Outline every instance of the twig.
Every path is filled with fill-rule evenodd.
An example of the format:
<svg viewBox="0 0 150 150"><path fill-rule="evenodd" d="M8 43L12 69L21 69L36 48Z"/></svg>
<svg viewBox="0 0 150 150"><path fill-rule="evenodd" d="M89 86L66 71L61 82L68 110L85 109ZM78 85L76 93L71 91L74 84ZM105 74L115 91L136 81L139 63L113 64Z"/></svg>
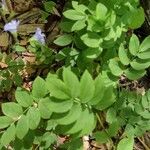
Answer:
<svg viewBox="0 0 150 150"><path fill-rule="evenodd" d="M142 144L145 149L146 150L150 150L150 148L139 138L137 138L141 144Z"/></svg>
<svg viewBox="0 0 150 150"><path fill-rule="evenodd" d="M142 149L138 148L135 144L134 147L136 150L140 150Z"/></svg>

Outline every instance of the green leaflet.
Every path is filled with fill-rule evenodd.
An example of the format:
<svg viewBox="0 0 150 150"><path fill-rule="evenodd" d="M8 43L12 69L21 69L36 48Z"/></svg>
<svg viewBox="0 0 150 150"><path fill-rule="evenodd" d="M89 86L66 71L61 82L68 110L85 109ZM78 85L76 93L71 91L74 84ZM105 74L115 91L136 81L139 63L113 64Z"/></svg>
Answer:
<svg viewBox="0 0 150 150"><path fill-rule="evenodd" d="M150 36L149 36L147 37L146 37L142 43L141 43L139 52L143 52L149 50L150 48Z"/></svg>
<svg viewBox="0 0 150 150"><path fill-rule="evenodd" d="M6 146L12 141L15 139L15 134L16 132L15 125L13 124L8 128L7 129L3 134L1 138L1 142L0 140L1 145Z"/></svg>
<svg viewBox="0 0 150 150"><path fill-rule="evenodd" d="M111 137L112 137L116 135L117 134L120 127L119 128L119 123L116 121L115 121L110 124L108 130L107 128L107 132L110 138Z"/></svg>
<svg viewBox="0 0 150 150"><path fill-rule="evenodd" d="M138 58L142 59L150 59L150 49L149 49L146 51L138 53L138 56L137 54ZM150 60L148 60L148 61L149 61Z"/></svg>
<svg viewBox="0 0 150 150"><path fill-rule="evenodd" d="M86 25L85 20L80 20L76 21L73 25L71 29L72 33L74 31L79 31L86 27Z"/></svg>
<svg viewBox="0 0 150 150"><path fill-rule="evenodd" d="M94 112L92 112L87 108L82 108L82 110L79 117L76 121L71 124L63 126L59 126L56 128L59 133L63 134L65 133L66 135L71 134L78 136L76 137L83 136L85 134L90 134L94 128L95 126L95 117L93 113ZM87 128L87 122L89 125L87 129L84 129L86 125ZM89 123L90 120L90 125Z"/></svg>
<svg viewBox="0 0 150 150"><path fill-rule="evenodd" d="M104 131L98 131L94 133L93 136L95 137L96 141L100 143L104 143L108 142L110 138L106 132Z"/></svg>
<svg viewBox="0 0 150 150"><path fill-rule="evenodd" d="M14 119L17 119L19 117L21 117L19 116L23 114L23 110L21 106L19 104L12 102L6 102L8 103L3 103L2 106L2 111L5 115Z"/></svg>
<svg viewBox="0 0 150 150"><path fill-rule="evenodd" d="M26 134L27 134L29 129L29 125L28 118L25 116L23 114L17 123L16 130L16 134L19 139L23 139Z"/></svg>
<svg viewBox="0 0 150 150"><path fill-rule="evenodd" d="M65 11L63 14L65 17L71 20L81 20L85 19L86 15L85 17L85 14L82 13L72 9Z"/></svg>
<svg viewBox="0 0 150 150"><path fill-rule="evenodd" d="M46 11L47 12L51 12L52 14L53 10L54 6L55 8L55 3L51 1L47 1L49 2L44 2L44 7Z"/></svg>
<svg viewBox="0 0 150 150"><path fill-rule="evenodd" d="M126 75L128 79L132 80L136 80L140 78L146 74L146 72L147 71L143 70L138 71L131 68L130 68L125 71L125 75Z"/></svg>
<svg viewBox="0 0 150 150"><path fill-rule="evenodd" d="M73 104L73 101L71 99L67 100L61 101L55 98L51 97L50 98L46 98L41 101L42 104L46 106L47 109L49 109L49 111L58 113L62 113L66 112L70 110Z"/></svg>
<svg viewBox="0 0 150 150"><path fill-rule="evenodd" d="M97 104L96 103L95 108L99 110L103 110L110 106L116 101L115 97L114 88L113 86L110 86L106 89L108 90L105 90L104 94L101 101Z"/></svg>
<svg viewBox="0 0 150 150"><path fill-rule="evenodd" d="M135 60L130 63L130 64L133 69L138 70L143 70L149 67L150 65L150 61L148 60L143 60L145 61L138 59Z"/></svg>
<svg viewBox="0 0 150 150"><path fill-rule="evenodd" d="M41 142L45 144L41 144L40 148L43 149L41 148L46 149L47 149L53 144L55 144L53 143L57 141L57 137L54 133L48 132L44 133L44 135L42 137L42 141Z"/></svg>
<svg viewBox="0 0 150 150"><path fill-rule="evenodd" d="M63 149L68 150L83 150L83 143L81 139L79 138L75 139L70 140L72 141L67 142L63 145L62 146Z"/></svg>
<svg viewBox="0 0 150 150"><path fill-rule="evenodd" d="M33 98L32 97L27 91L22 91L24 90L17 89L15 93L15 97L17 102L23 107L27 107L31 106L33 102Z"/></svg>
<svg viewBox="0 0 150 150"><path fill-rule="evenodd" d="M119 48L119 50L118 55L120 60L123 65L128 65L130 63L130 59L128 57L127 51L122 44L121 44Z"/></svg>
<svg viewBox="0 0 150 150"><path fill-rule="evenodd" d="M64 83L65 83L67 87L69 87L71 97L74 98L78 97L80 93L80 85L79 81L77 77L73 72L68 69L64 69L63 72L63 77Z"/></svg>
<svg viewBox="0 0 150 150"><path fill-rule="evenodd" d="M27 115L27 116L29 124L29 128L32 129L32 130L37 128L40 122L41 118L40 112L38 108L32 107L28 110Z"/></svg>
<svg viewBox="0 0 150 150"><path fill-rule="evenodd" d="M89 47L94 48L98 48L102 42L102 40L100 36L98 34L94 33L87 33L81 36L81 41L82 39L83 43Z"/></svg>
<svg viewBox="0 0 150 150"><path fill-rule="evenodd" d="M119 143L117 147L117 150L133 150L134 138L135 137L125 137L127 138L123 138Z"/></svg>
<svg viewBox="0 0 150 150"><path fill-rule="evenodd" d="M105 143L109 141L111 137L115 136L117 134L119 127L119 126L118 122L114 122L108 126L110 127L104 131L98 131L93 134L93 135L96 139L97 142L101 143Z"/></svg>
<svg viewBox="0 0 150 150"><path fill-rule="evenodd" d="M49 105L47 105L47 102L51 101L48 99L50 98L43 98L42 100L41 98L38 104L38 107L42 118L47 119L49 119L52 113L52 112L49 107Z"/></svg>
<svg viewBox="0 0 150 150"><path fill-rule="evenodd" d="M95 124L95 119L93 118L95 118L93 114L86 108L82 111L82 112L79 118L78 119L73 125L70 129L68 129L66 133L70 134L74 134L80 131L81 131L80 136L83 135L91 133L94 128L93 129L94 125L92 124ZM87 124L88 123L89 125L87 129L85 129L85 131L83 130ZM83 133L82 135L82 131L84 131ZM89 123L90 121L90 125Z"/></svg>
<svg viewBox="0 0 150 150"><path fill-rule="evenodd" d="M25 52L26 50L27 49L22 46L18 45L17 45L15 46L14 47L15 51L20 52Z"/></svg>
<svg viewBox="0 0 150 150"><path fill-rule="evenodd" d="M132 8L130 13L129 11L130 15L128 20L129 24L129 27L132 29L136 29L140 27L141 27L145 20L145 18L144 9L141 7L137 9L133 8ZM137 18L138 15L138 20Z"/></svg>
<svg viewBox="0 0 150 150"><path fill-rule="evenodd" d="M112 107L108 109L106 116L106 121L111 124L112 123L116 121L117 120L116 116L117 116L116 112L117 113L115 109L115 108Z"/></svg>
<svg viewBox="0 0 150 150"><path fill-rule="evenodd" d="M78 2L76 1L72 1L72 7L77 11L82 13L86 13L84 12L89 8L87 7L86 6L82 4L78 4Z"/></svg>
<svg viewBox="0 0 150 150"><path fill-rule="evenodd" d="M148 109L150 104L150 99L149 94L150 90L148 90L146 94L147 95L142 96L142 100L141 103L144 108L144 109Z"/></svg>
<svg viewBox="0 0 150 150"><path fill-rule="evenodd" d="M65 34L67 35L63 35L57 38L54 42L55 44L61 46L65 46L71 44L71 43L73 39L73 37L72 36L68 34L69 35Z"/></svg>
<svg viewBox="0 0 150 150"><path fill-rule="evenodd" d="M139 50L140 43L138 38L134 33L130 39L129 44L129 50L132 55L136 56Z"/></svg>
<svg viewBox="0 0 150 150"><path fill-rule="evenodd" d="M108 11L106 7L106 6L101 3L98 3L96 7L96 12L95 16L96 14L96 19L99 20L105 20L107 15L106 15Z"/></svg>
<svg viewBox="0 0 150 150"><path fill-rule="evenodd" d="M62 125L66 125L70 124L74 122L80 117L82 110L81 105L80 104L74 103L70 110L67 112L63 114L53 114L52 119L53 117L55 121L56 120L58 124Z"/></svg>
<svg viewBox="0 0 150 150"><path fill-rule="evenodd" d="M47 90L46 85L44 79L40 78L42 77L37 77L34 81L33 83L32 94L36 99L37 100L35 101L40 101L38 100L37 99L42 98L47 94Z"/></svg>
<svg viewBox="0 0 150 150"><path fill-rule="evenodd" d="M74 23L74 21L64 21L59 24L59 25L62 31L67 32L65 33L70 33L72 29L72 27Z"/></svg>
<svg viewBox="0 0 150 150"><path fill-rule="evenodd" d="M91 75L90 75L88 71L85 71L81 78L80 83L80 96L79 97L82 103L85 103L91 100L94 94L95 86L94 87L94 82Z"/></svg>
<svg viewBox="0 0 150 150"><path fill-rule="evenodd" d="M145 119L150 119L150 112L146 110L141 113L139 114Z"/></svg>
<svg viewBox="0 0 150 150"><path fill-rule="evenodd" d="M55 128L58 124L57 123L54 119L51 118L51 119L47 121L46 128L46 130L50 130L55 129Z"/></svg>
<svg viewBox="0 0 150 150"><path fill-rule="evenodd" d="M97 123L96 118L93 112L91 111L89 111L89 114L86 118L86 122L84 122L84 127L80 133L79 134L80 137L84 135L88 135L89 134L95 129L96 123ZM88 123L88 127L87 125Z"/></svg>
<svg viewBox="0 0 150 150"><path fill-rule="evenodd" d="M95 89L93 97L88 103L88 104L93 105L95 105L101 101L105 91L107 90L105 89L107 89L105 85L104 80L102 77L102 75L100 75L95 79L94 83L95 85Z"/></svg>
<svg viewBox="0 0 150 150"><path fill-rule="evenodd" d="M115 59L111 59L109 65L109 67L113 75L118 76L119 76L124 73L122 72L124 71L122 66L119 61L118 61Z"/></svg>
<svg viewBox="0 0 150 150"><path fill-rule="evenodd" d="M2 129L7 127L12 124L10 123L13 123L13 119L9 117L5 116L0 116L0 129Z"/></svg>
<svg viewBox="0 0 150 150"><path fill-rule="evenodd" d="M95 59L102 53L103 49L99 47L100 48L89 48L83 51L85 52L81 53L84 54L82 55L90 59Z"/></svg>
<svg viewBox="0 0 150 150"><path fill-rule="evenodd" d="M54 78L50 76L48 76L46 80L46 83L47 87L50 92L51 96L53 96L59 99L68 99L70 98L70 94L69 91L70 91L66 85L64 85L66 84L59 79L55 78Z"/></svg>

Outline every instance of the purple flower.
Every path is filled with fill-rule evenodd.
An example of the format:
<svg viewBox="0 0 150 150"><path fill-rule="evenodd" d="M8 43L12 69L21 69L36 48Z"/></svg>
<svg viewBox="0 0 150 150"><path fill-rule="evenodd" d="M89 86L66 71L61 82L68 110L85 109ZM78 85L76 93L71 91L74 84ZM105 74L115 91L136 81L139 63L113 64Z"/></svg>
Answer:
<svg viewBox="0 0 150 150"><path fill-rule="evenodd" d="M8 31L12 33L17 33L17 29L19 25L20 21L14 20L12 20L12 21L6 24L5 23L4 30L4 31Z"/></svg>
<svg viewBox="0 0 150 150"><path fill-rule="evenodd" d="M43 33L42 32L40 28L37 28L35 33L33 37L34 38L39 42L43 44L45 44L45 34Z"/></svg>

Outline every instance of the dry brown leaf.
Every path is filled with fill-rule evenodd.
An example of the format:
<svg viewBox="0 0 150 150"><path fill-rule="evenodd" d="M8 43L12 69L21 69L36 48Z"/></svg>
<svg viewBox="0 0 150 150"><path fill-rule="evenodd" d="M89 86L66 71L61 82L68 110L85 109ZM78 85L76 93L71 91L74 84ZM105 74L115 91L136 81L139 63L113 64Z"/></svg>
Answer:
<svg viewBox="0 0 150 150"><path fill-rule="evenodd" d="M8 67L8 65L2 62L0 62L0 68L2 68L3 69Z"/></svg>

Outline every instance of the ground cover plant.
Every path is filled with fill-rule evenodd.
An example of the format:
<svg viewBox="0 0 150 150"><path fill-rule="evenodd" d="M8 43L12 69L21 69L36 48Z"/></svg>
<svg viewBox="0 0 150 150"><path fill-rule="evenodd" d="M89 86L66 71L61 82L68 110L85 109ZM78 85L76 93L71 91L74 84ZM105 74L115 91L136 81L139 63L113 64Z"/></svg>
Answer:
<svg viewBox="0 0 150 150"><path fill-rule="evenodd" d="M0 128L0 149L6 149L23 150L30 149L49 150L53 149L68 150L86 150L90 149L117 150L150 150L150 92L149 85L150 49L149 22L150 22L148 10L150 9L150 3L136 0L50 0L30 0L26 1L22 0L1 0L0 7L0 96L1 103Z"/></svg>

